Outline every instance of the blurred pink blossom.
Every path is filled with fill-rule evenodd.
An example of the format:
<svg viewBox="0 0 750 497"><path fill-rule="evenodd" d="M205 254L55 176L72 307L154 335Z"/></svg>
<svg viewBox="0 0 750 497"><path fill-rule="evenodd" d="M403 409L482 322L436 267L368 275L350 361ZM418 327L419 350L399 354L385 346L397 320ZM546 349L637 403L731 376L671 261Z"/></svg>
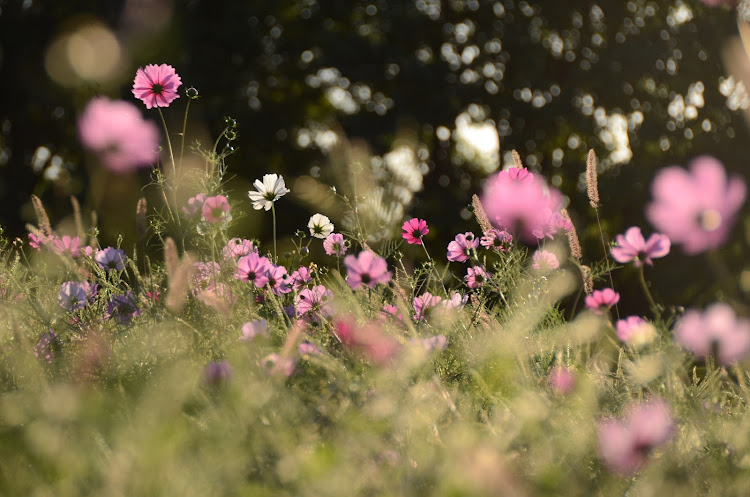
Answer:
<svg viewBox="0 0 750 497"><path fill-rule="evenodd" d="M746 197L746 185L740 177L727 178L726 172L722 163L710 156L701 156L691 161L689 173L679 167L673 166L662 169L657 175L651 185L651 190L654 200L646 209L646 216L654 227L665 234L674 243L682 245L684 251L690 255L717 248L726 241L735 217Z"/></svg>
<svg viewBox="0 0 750 497"><path fill-rule="evenodd" d="M97 97L90 101L78 121L78 133L84 147L97 154L104 166L111 171L120 174L129 172L139 167L148 167L158 161L159 135L157 126L152 122L143 120L139 111L133 104L122 101L111 101L105 97Z"/></svg>
<svg viewBox="0 0 750 497"><path fill-rule="evenodd" d="M202 216L205 221L212 223L221 222L230 218L229 213L231 208L226 197L222 195L215 196L206 198L202 206Z"/></svg>
<svg viewBox="0 0 750 497"><path fill-rule="evenodd" d="M661 399L653 399L647 402L631 404L626 410L624 417L620 419L613 419L600 422L598 428L599 454L605 464L613 471L622 475L632 475L641 468L646 461L648 454L655 448L665 444L673 437L675 428L672 413L666 402Z"/></svg>
<svg viewBox="0 0 750 497"><path fill-rule="evenodd" d="M606 288L602 290L596 290L590 295L586 297L585 304L587 308L596 314L603 315L610 308L619 302L620 295L611 288Z"/></svg>
<svg viewBox="0 0 750 497"><path fill-rule="evenodd" d="M368 250L363 250L356 256L350 255L345 258L344 263L347 268L347 274L346 281L352 289L356 290L363 285L373 289L377 284L390 282L392 276L391 272L387 270L387 262L381 257Z"/></svg>
<svg viewBox="0 0 750 497"><path fill-rule="evenodd" d="M738 318L730 306L725 303L715 303L707 308L705 312L690 309L676 324L674 330L675 341L685 349L697 356L706 359L711 353L716 353L715 361L718 365L726 366L742 360L750 356L750 321L743 318Z"/></svg>

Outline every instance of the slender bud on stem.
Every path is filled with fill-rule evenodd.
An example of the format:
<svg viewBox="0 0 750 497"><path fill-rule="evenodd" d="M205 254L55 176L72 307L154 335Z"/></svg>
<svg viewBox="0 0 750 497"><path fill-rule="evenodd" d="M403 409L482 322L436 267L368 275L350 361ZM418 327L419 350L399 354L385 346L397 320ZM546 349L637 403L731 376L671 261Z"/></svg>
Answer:
<svg viewBox="0 0 750 497"><path fill-rule="evenodd" d="M594 286L590 267L585 265L580 266L584 286L584 290L587 295L592 295Z"/></svg>
<svg viewBox="0 0 750 497"><path fill-rule="evenodd" d="M588 154L586 173L587 192L592 208L597 209L600 201L598 189L597 168L597 160L596 155L593 149L591 149Z"/></svg>
<svg viewBox="0 0 750 497"><path fill-rule="evenodd" d="M581 247L575 226L574 226L566 209L561 209L561 215L571 223L572 229L565 234L567 234L571 256L580 261L582 257L582 252Z"/></svg>
<svg viewBox="0 0 750 497"><path fill-rule="evenodd" d="M479 225L484 233L488 232L492 229L492 225L484 209L478 196L475 193L472 197L472 204L474 211L475 216Z"/></svg>
<svg viewBox="0 0 750 497"><path fill-rule="evenodd" d="M524 166L522 160L520 156L516 150L512 150L512 155L515 166L516 167L520 169L524 168Z"/></svg>

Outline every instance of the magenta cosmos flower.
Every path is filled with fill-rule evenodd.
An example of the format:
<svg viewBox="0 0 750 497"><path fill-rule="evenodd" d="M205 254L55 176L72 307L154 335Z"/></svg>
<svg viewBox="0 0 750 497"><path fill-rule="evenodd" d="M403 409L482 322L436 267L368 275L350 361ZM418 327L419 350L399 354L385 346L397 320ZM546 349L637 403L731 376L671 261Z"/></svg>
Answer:
<svg viewBox="0 0 750 497"><path fill-rule="evenodd" d="M422 244L422 237L429 233L429 229L425 220L414 218L405 222L402 226L403 231L402 236L407 242L409 244Z"/></svg>
<svg viewBox="0 0 750 497"><path fill-rule="evenodd" d="M533 261L532 268L539 271L549 271L558 268L560 264L557 258L554 253L544 250L536 250L533 256Z"/></svg>
<svg viewBox="0 0 750 497"><path fill-rule="evenodd" d="M508 250L513 240L512 235L506 231L492 228L484 233L479 243L485 248L489 250L491 249L500 252L504 252Z"/></svg>
<svg viewBox="0 0 750 497"><path fill-rule="evenodd" d="M143 120L139 111L133 104L122 101L111 101L105 97L97 97L90 101L78 121L78 133L83 146L98 156L103 166L113 172L123 174L140 167L148 167L158 160L159 134L157 126L152 122Z"/></svg>
<svg viewBox="0 0 750 497"><path fill-rule="evenodd" d="M157 65L151 64L143 68L139 68L137 71L132 92L135 97L143 101L148 110L154 107L168 107L170 103L179 97L177 90L181 84L181 79L172 66L165 64Z"/></svg>
<svg viewBox="0 0 750 497"><path fill-rule="evenodd" d="M301 318L310 320L316 322L322 318L326 318L333 315L333 310L329 303L333 297L333 292L322 285L318 285L308 289L304 289L296 296L295 303L297 313Z"/></svg>
<svg viewBox="0 0 750 497"><path fill-rule="evenodd" d="M356 290L362 286L373 288L380 283L386 283L390 281L392 274L387 268L387 264L385 260L367 249L360 252L357 256L349 255L344 259L344 263L347 269L347 276L346 281L352 289Z"/></svg>
<svg viewBox="0 0 750 497"><path fill-rule="evenodd" d="M205 221L212 223L222 222L223 221L229 219L230 206L226 197L221 195L210 197L205 199L202 206L202 216Z"/></svg>
<svg viewBox="0 0 750 497"><path fill-rule="evenodd" d="M586 297L585 302L587 308L596 314L602 315L610 308L619 302L620 295L611 288L606 288L602 290L596 290L590 295Z"/></svg>
<svg viewBox="0 0 750 497"><path fill-rule="evenodd" d="M648 455L653 449L666 443L674 436L674 420L670 409L666 402L661 399L653 399L645 403L631 404L627 409L624 418L601 421L598 427L599 454L606 466L611 470L622 475L632 475L641 468L646 461Z"/></svg>
<svg viewBox="0 0 750 497"><path fill-rule="evenodd" d="M471 250L475 249L479 246L479 241L472 232L467 232L465 233L456 235L455 239L448 244L447 251L447 258L449 261L462 262L466 262L471 254Z"/></svg>
<svg viewBox="0 0 750 497"><path fill-rule="evenodd" d="M489 219L497 228L519 234L528 242L534 242L538 239L552 234L557 230L560 220L553 215L558 212L562 203L562 196L559 191L548 186L542 177L534 175L524 168L520 169L513 167L495 174L486 181L481 201Z"/></svg>
<svg viewBox="0 0 750 497"><path fill-rule="evenodd" d="M623 342L634 347L640 347L652 342L656 337L656 330L654 326L639 316L630 316L626 318L618 320L615 326L618 338Z"/></svg>
<svg viewBox="0 0 750 497"><path fill-rule="evenodd" d="M424 292L423 294L413 299L413 307L415 312L414 319L417 321L422 321L426 319L430 310L438 306L442 299L440 296L433 295L428 292Z"/></svg>
<svg viewBox="0 0 750 497"><path fill-rule="evenodd" d="M750 321L738 317L727 303L715 303L702 313L696 310L689 310L677 323L674 330L675 341L685 349L704 359L716 352L715 360L718 365L725 366L747 358L750 354Z"/></svg>
<svg viewBox="0 0 750 497"><path fill-rule="evenodd" d="M669 239L666 235L655 233L650 236L648 240L645 240L639 227L631 227L623 234L617 235L615 239L616 246L612 247L611 252L613 257L617 262L625 264L632 261L636 267L641 267L644 262L649 265L653 265L652 258L658 258L666 256L670 252L671 243Z"/></svg>
<svg viewBox="0 0 750 497"><path fill-rule="evenodd" d="M651 186L654 201L646 208L646 216L653 226L668 236L672 243L680 244L686 253L692 255L721 246L726 240L735 217L746 197L746 185L738 176L728 179L723 164L711 156L701 156L691 162L689 172L675 166L665 168L658 173Z"/></svg>
<svg viewBox="0 0 750 497"><path fill-rule="evenodd" d="M472 289L476 289L482 287L489 278L490 274L486 272L482 266L469 267L467 271L467 275L463 278L466 282L468 287Z"/></svg>

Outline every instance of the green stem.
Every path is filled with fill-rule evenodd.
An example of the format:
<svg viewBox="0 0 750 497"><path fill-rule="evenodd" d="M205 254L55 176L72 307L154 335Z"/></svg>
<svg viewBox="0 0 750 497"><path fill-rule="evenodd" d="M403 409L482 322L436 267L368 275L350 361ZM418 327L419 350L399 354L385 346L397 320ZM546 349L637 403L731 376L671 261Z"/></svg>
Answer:
<svg viewBox="0 0 750 497"><path fill-rule="evenodd" d="M425 245L423 240L420 239L420 245L422 246L430 264L430 277L434 271L435 277L440 283L443 289L445 295L447 298L448 293L442 279L438 273L433 260L430 255Z"/></svg>
<svg viewBox="0 0 750 497"><path fill-rule="evenodd" d="M639 276L639 280L642 288L656 319L659 320L660 318L660 313L656 303L648 287L648 285L645 279L644 269L644 265L641 265L638 272Z"/></svg>
<svg viewBox="0 0 750 497"><path fill-rule="evenodd" d="M609 266L609 260L607 247L604 239L604 235L601 224L598 208L595 208L595 211L601 239L605 260ZM608 270L608 274L610 281L611 289L615 290L614 284L611 271ZM619 308L617 304L615 304L615 307L617 318L620 319Z"/></svg>
<svg viewBox="0 0 750 497"><path fill-rule="evenodd" d="M277 262L277 251L276 228L276 223L275 204L272 203L272 207L273 233L273 250L274 264L278 263Z"/></svg>
<svg viewBox="0 0 750 497"><path fill-rule="evenodd" d="M180 163L182 167L184 153L184 149L186 129L187 121L191 100L188 99L184 116L181 136L180 157Z"/></svg>
<svg viewBox="0 0 750 497"><path fill-rule="evenodd" d="M177 177L176 164L172 145L166 122L160 107L157 107L158 112L163 126L172 165L173 174L171 191L172 195L172 199L175 209L177 208L177 198L176 194L177 186ZM181 223L179 215L175 216L170 207L170 213L172 214L173 220L176 219L180 233L180 239L183 240L182 234Z"/></svg>

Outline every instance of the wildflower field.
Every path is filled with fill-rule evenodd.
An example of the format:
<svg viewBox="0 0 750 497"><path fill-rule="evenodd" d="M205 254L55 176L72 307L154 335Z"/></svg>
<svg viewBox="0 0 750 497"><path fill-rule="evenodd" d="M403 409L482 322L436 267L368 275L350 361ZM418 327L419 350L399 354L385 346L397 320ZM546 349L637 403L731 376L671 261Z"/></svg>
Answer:
<svg viewBox="0 0 750 497"><path fill-rule="evenodd" d="M228 169L242 124L229 116L215 126L210 144L186 143L188 113L201 105L201 93L181 78L178 65L157 61L138 68L124 99L98 95L86 100L77 118L76 139L99 169L117 178L138 174L148 178L141 199L120 209L135 226L134 235L106 242L96 217L71 196L70 223L58 227L39 196L31 197L36 220L22 238L0 237L0 496L184 496L329 495L560 496L750 495L750 308L738 274L726 263L727 243L741 231L748 182L710 154L696 153L686 164L664 166L653 172L647 204L630 206L645 213L645 223L610 233L599 191L602 150L590 149L579 167L586 184L578 196L563 195L542 168L531 168L516 150L471 193L470 216L445 221L426 209L384 214L371 185L382 179L353 157L345 157L334 184L292 181L275 170L259 170L250 190L231 189ZM716 289L692 301L666 302L659 296L655 270L678 253L693 266L709 265ZM276 211L296 194L314 199L308 222L295 226ZM259 214L270 237L242 231L241 219ZM422 195L406 173L389 178L402 195ZM446 246L430 236L431 227L461 224ZM595 233L593 244L580 243L578 232Z"/></svg>

